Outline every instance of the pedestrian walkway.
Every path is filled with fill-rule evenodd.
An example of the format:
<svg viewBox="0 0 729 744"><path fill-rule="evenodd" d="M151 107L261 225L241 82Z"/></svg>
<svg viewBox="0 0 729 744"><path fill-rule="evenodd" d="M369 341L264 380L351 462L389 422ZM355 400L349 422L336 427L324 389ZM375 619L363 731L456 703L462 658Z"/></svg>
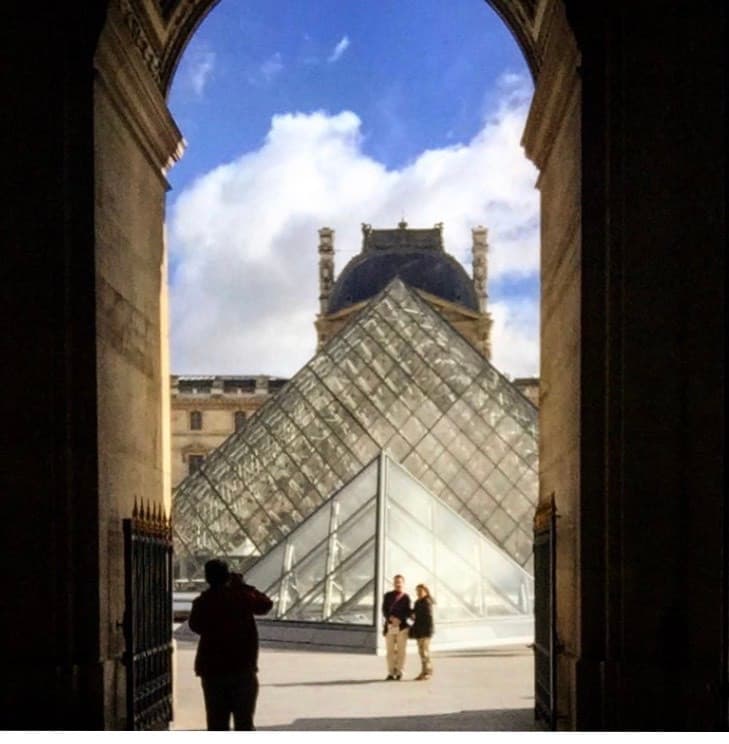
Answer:
<svg viewBox="0 0 729 744"><path fill-rule="evenodd" d="M269 649L261 649L259 661L260 693L256 716L256 729L275 731L489 731L534 731L533 652L524 646L433 654L435 673L430 681L412 681L420 670L414 643L410 645L404 680L385 682L386 670L384 657L346 653ZM176 657L174 730L199 730L205 728L204 709L199 681L194 675L193 664L196 642L178 639Z"/></svg>

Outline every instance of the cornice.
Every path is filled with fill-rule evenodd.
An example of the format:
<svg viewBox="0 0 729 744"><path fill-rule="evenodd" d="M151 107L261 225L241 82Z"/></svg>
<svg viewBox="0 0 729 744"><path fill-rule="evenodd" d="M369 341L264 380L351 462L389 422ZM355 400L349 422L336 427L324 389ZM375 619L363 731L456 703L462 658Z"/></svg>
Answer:
<svg viewBox="0 0 729 744"><path fill-rule="evenodd" d="M423 299L431 305L454 313L470 319L477 319L484 314L470 309L460 304L442 298L438 296L417 288L415 288L415 292Z"/></svg>
<svg viewBox="0 0 729 744"><path fill-rule="evenodd" d="M212 448L196 443L191 443L178 448L178 452L184 457L185 457L191 454L196 454L205 455L210 452ZM228 434L224 436L229 436L230 432Z"/></svg>
<svg viewBox="0 0 729 744"><path fill-rule="evenodd" d="M196 410L204 411L209 410L249 411L253 412L257 410L273 395L267 394L254 398L238 399L233 397L229 398L218 397L214 398L205 398L189 399L172 397L170 402L171 410L193 411Z"/></svg>
<svg viewBox="0 0 729 744"><path fill-rule="evenodd" d="M366 306L369 302L371 298L361 301L330 314L320 315L317 316L317 320L321 320L323 322L338 321L342 319L346 319Z"/></svg>
<svg viewBox="0 0 729 744"><path fill-rule="evenodd" d="M567 21L561 0L548 0L540 17L538 46L542 51L542 63L536 83L535 91L522 139L526 155L531 159L541 172L545 169L560 128L568 111L575 100L580 88L579 69L580 57L573 34Z"/></svg>
<svg viewBox="0 0 729 744"><path fill-rule="evenodd" d="M466 317L475 319L483 316L485 314L471 310L457 303L452 302L427 292L418 288L413 288L417 294L431 305L450 310ZM325 328L328 324L332 324L346 319L366 306L371 301L371 297L367 299L346 307L332 314L318 315L315 320L315 326Z"/></svg>
<svg viewBox="0 0 729 744"><path fill-rule="evenodd" d="M145 55L144 48L153 49L130 0L120 0L120 4L111 6L95 57L98 83L104 88L122 120L138 142L152 166L166 186L164 175L173 162L179 159L182 153L182 136L169 113L158 82L153 72L154 62L150 69L151 50Z"/></svg>
<svg viewBox="0 0 729 744"><path fill-rule="evenodd" d="M542 62L536 42L534 30L534 13L532 9L534 3L521 0L487 0L488 3L501 18L509 30L515 38L525 57L527 64L534 79L538 77Z"/></svg>
<svg viewBox="0 0 729 744"><path fill-rule="evenodd" d="M135 45L140 52L149 71L156 83L161 87L161 53L163 40L161 27L153 23L152 17L150 17L148 4L141 4L136 0L118 0L119 9Z"/></svg>

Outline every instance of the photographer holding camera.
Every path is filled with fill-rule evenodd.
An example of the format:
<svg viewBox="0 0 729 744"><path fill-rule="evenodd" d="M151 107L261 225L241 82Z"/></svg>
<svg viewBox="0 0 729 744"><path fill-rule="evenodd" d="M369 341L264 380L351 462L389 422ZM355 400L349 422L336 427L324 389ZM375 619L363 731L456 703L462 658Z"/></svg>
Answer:
<svg viewBox="0 0 729 744"><path fill-rule="evenodd" d="M230 572L227 564L219 559L211 559L205 565L205 578L210 587L194 600L188 623L191 630L200 635L195 662L195 672L201 679L205 703L208 730L229 730L231 714L235 730L254 730L253 720L258 692L257 663L259 646L257 629L254 615L266 615L273 606L271 599L252 586L245 584L241 575Z"/></svg>

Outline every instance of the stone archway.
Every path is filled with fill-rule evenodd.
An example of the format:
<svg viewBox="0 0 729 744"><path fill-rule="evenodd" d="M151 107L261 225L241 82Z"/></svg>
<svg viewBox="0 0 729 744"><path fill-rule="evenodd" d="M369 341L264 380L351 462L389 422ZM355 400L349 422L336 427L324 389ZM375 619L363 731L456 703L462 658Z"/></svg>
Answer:
<svg viewBox="0 0 729 744"><path fill-rule="evenodd" d="M112 483L128 483L127 492L143 491L141 483L129 483L129 464L114 454L130 447L118 440L108 448L106 432L136 440L134 429L119 433L113 425L123 413L124 401L140 393L140 371L120 368L130 351L152 374L159 392L148 391L149 410L164 411L166 374L164 346L166 337L165 250L161 227L164 217L164 171L177 156L181 138L163 103L181 52L206 14L215 6L214 0L162 3L161 11L152 4L111 3L96 57L98 76L96 85L97 179L97 279L102 303L97 314L106 334L118 344L102 341L100 373L100 467ZM549 321L542 328L542 342L554 352L546 357L541 374L547 394L542 402L543 459L552 467L543 473L539 490L544 494L559 493L561 558L575 552L579 477L579 418L577 404L580 379L579 319L581 283L579 263L580 214L579 129L580 115L579 54L561 2L500 1L492 3L521 45L535 79L536 91L524 141L527 154L542 171L539 187L542 193L542 284ZM576 637L573 619L575 572L560 572L562 611L558 618L562 638ZM136 327L135 320L146 325L142 336L124 339L137 347L118 346L130 322ZM144 204L117 184L129 180L146 193ZM119 239L133 248L152 236L143 256L132 250L118 255ZM164 415L155 413L155 425L164 438ZM564 328L571 329L570 345L564 345ZM146 452L150 466L160 450ZM169 492L165 478L155 488ZM116 390L114 399L108 398L105 391ZM139 425L149 431L149 421Z"/></svg>
<svg viewBox="0 0 729 744"><path fill-rule="evenodd" d="M714 0L663 3L659 15L634 2L586 4L569 0L492 0L522 46L536 78L536 93L524 140L528 155L539 165L542 200L542 497L555 496L558 512L557 621L561 644L558 695L559 728L707 729L727 727L728 513L723 477L725 339L723 321L726 254L726 9ZM181 136L165 107L164 91L181 50L213 0L89 0L82 8L59 6L44 13L16 2L6 9L3 28L10 64L0 67L13 115L1 124L8 143L4 230L3 338L18 382L11 401L12 436L7 443L6 547L13 558L7 639L0 711L11 728L117 727L124 726L121 525L137 498L165 504L166 311L163 219L166 167L177 155ZM34 704L39 687L50 692L43 711Z"/></svg>

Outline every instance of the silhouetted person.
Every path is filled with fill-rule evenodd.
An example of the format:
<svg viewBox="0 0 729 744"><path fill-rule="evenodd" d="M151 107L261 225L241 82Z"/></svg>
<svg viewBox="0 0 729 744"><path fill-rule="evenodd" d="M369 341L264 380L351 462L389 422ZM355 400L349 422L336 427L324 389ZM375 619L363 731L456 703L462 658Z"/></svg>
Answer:
<svg viewBox="0 0 729 744"><path fill-rule="evenodd" d="M404 577L398 573L393 580L393 590L385 593L383 598L382 611L385 620L383 632L386 640L387 660L388 671L387 680L401 680L406 656L409 624L408 619L411 614L411 601L408 595L404 591Z"/></svg>
<svg viewBox="0 0 729 744"><path fill-rule="evenodd" d="M254 614L262 615L269 612L273 604L270 598L253 587L244 583L241 575L229 572L228 566L223 560L213 559L205 564L205 578L210 587L193 601L189 622L190 629L200 635L195 662L195 672L201 679L205 703L208 730L229 730L232 714L235 730L254 730L253 720L258 692L257 663L259 646L257 629Z"/></svg>

